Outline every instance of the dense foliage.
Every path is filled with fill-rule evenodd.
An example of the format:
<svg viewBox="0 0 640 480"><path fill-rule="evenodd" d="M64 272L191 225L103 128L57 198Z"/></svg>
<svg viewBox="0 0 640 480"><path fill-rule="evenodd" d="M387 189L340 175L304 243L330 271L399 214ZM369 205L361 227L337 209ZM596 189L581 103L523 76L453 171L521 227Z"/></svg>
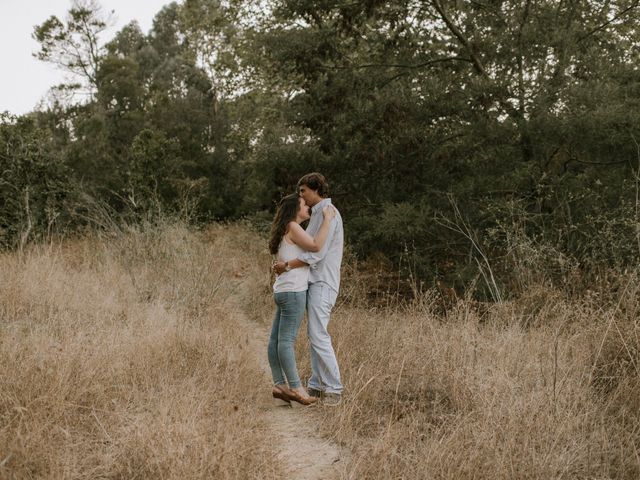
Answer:
<svg viewBox="0 0 640 480"><path fill-rule="evenodd" d="M457 0L333 1L267 0L188 0L163 7L146 35L132 22L101 49L98 39L108 22L94 1L75 2L65 23L54 17L34 29L42 50L36 56L75 74L75 82L55 88L47 107L21 118L4 115L0 127L0 224L4 246L18 245L56 229L67 229L103 218L97 211L131 221L174 212L199 221L240 217L267 218L279 196L292 191L299 175L319 169L329 178L335 203L342 209L352 250L364 257L379 253L428 283L439 277L464 288L479 277L485 295L500 299L503 291L524 288L521 272L540 272L535 281L566 281L571 271L594 272L636 265L640 251L640 52L640 0L537 0L462 2ZM67 100L72 93L84 93L83 102Z"/></svg>

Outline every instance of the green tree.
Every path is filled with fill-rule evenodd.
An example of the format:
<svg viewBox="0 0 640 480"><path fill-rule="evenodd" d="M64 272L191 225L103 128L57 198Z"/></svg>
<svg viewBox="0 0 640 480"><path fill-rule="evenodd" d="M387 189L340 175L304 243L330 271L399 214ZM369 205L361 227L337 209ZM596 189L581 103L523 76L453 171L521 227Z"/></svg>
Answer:
<svg viewBox="0 0 640 480"><path fill-rule="evenodd" d="M40 50L33 55L40 60L51 63L71 75L73 82L60 86L71 90L85 88L91 96L97 89L97 71L103 52L100 43L100 36L111 24L113 19L108 15L103 15L100 4L95 0L73 0L72 5L65 22L61 21L58 17L52 16L42 24L34 28L33 38L40 44Z"/></svg>
<svg viewBox="0 0 640 480"><path fill-rule="evenodd" d="M396 2L310 2L272 1L273 18L254 30L254 49L262 77L280 79L273 93L288 99L279 104L281 124L307 132L298 145L315 148L321 153L309 167L320 168L331 178L333 189L343 207L355 243L363 253L379 248L399 261L410 245L421 273L431 275L453 259L463 271L476 264L467 237L437 221L440 215L455 219L451 198L474 236L498 259L509 247L506 235L493 235L516 199L525 234L585 263L604 247L597 257L633 262L629 249L613 252L614 245L595 243L591 219L599 211L600 222L616 224L615 215L627 215L631 191L620 187L632 180L637 162L633 139L640 137L636 108L626 108L634 97L639 34L635 20L640 2L624 0L610 2L538 0L478 2L404 0ZM418 234L397 239L398 212L404 212ZM282 139L262 135L259 140L276 146ZM409 214L408 204L419 209L423 215ZM607 186L603 189L593 188L599 182ZM286 95L292 85L296 94ZM371 230L372 222L382 227Z"/></svg>
<svg viewBox="0 0 640 480"><path fill-rule="evenodd" d="M69 219L67 213L67 201L72 201L75 194L73 185L69 180L69 171L63 162L51 130L38 124L34 117L15 117L5 114L0 115L0 247L22 247L31 240L38 239L57 231L58 224L65 224Z"/></svg>

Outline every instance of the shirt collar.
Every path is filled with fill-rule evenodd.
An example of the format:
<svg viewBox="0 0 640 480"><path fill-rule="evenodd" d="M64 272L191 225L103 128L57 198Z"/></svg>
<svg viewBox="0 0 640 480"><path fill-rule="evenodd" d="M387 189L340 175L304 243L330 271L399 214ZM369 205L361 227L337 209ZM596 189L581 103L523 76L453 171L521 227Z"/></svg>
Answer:
<svg viewBox="0 0 640 480"><path fill-rule="evenodd" d="M320 210L326 206L332 204L331 199L332 198L324 198L311 208L312 213L316 213L319 209Z"/></svg>

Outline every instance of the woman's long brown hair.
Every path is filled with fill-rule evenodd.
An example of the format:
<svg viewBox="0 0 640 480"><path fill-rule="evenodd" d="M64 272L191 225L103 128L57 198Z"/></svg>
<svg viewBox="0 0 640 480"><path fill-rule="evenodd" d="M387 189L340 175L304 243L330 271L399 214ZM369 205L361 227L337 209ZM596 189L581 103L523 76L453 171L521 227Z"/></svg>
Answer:
<svg viewBox="0 0 640 480"><path fill-rule="evenodd" d="M282 198L280 202L272 224L269 243L269 249L270 253L275 255L278 251L282 239L286 233L288 224L296 219L300 203L298 193L288 195Z"/></svg>

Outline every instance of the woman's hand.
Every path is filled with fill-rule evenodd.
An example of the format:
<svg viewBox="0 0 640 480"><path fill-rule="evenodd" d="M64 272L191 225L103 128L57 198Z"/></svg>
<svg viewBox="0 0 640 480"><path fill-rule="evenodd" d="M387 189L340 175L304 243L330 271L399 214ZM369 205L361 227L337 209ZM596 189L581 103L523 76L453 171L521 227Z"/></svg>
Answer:
<svg viewBox="0 0 640 480"><path fill-rule="evenodd" d="M335 208L331 205L328 205L323 208L323 212L324 218L326 218L330 220L336 217L336 212Z"/></svg>
<svg viewBox="0 0 640 480"><path fill-rule="evenodd" d="M276 275L280 275L286 271L285 268L285 262L279 261L277 261L272 264L272 269L271 267L272 272L276 274Z"/></svg>

